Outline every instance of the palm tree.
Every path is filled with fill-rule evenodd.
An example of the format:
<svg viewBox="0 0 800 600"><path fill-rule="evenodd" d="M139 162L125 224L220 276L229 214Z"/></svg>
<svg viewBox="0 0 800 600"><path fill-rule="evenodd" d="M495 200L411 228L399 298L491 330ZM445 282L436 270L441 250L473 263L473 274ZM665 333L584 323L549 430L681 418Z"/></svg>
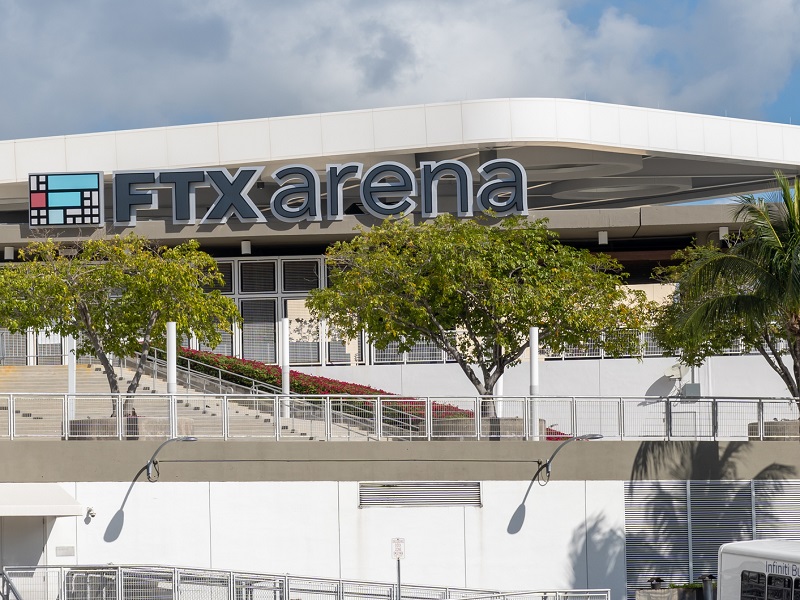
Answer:
<svg viewBox="0 0 800 600"><path fill-rule="evenodd" d="M792 396L800 401L800 180L789 181L782 173L776 172L778 189L765 197L741 196L735 218L744 222L743 235L734 241L728 252L706 252L686 269L678 281L678 303L681 307L677 324L686 340L696 344L718 331L723 323L727 328L733 323L746 344L757 349L784 382ZM794 363L790 367L783 359L787 352Z"/></svg>

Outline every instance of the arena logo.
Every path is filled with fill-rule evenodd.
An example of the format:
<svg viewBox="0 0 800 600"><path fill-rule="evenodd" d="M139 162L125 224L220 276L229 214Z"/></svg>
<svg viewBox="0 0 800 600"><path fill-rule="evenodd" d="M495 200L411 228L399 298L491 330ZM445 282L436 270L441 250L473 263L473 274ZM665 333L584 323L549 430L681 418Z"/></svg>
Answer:
<svg viewBox="0 0 800 600"><path fill-rule="evenodd" d="M343 220L344 189L357 179L361 204L367 212L378 218L402 217L416 209L418 197L423 218L432 218L439 214L438 184L445 178L455 181L455 200L458 217L472 217L475 205L481 211L503 216L511 214L527 214L527 175L521 164L511 159L495 159L480 165L478 172L484 182L475 194L472 172L462 161L453 160L420 162L419 179L409 167L397 162L380 162L365 171L363 164L355 162L327 165L323 207L323 185L317 172L306 165L292 164L277 169L270 177L280 186L270 197L269 208L275 218L286 223ZM113 198L114 224L118 226L134 226L138 210L158 209L158 188L171 188L172 206L172 222L179 225L220 224L233 217L244 223L260 223L268 220L248 194L261 178L264 167L245 167L232 175L224 169L117 172L113 174ZM99 225L103 223L102 173L74 173L70 174L34 174L30 176L30 223L31 227L52 226ZM216 198L198 221L197 214L196 189L209 186L216 191Z"/></svg>

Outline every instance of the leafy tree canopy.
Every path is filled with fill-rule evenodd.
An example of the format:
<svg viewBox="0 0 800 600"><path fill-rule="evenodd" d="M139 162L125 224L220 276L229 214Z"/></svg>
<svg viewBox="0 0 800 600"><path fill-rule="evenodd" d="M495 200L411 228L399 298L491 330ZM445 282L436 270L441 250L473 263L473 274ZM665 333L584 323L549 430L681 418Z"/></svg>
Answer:
<svg viewBox="0 0 800 600"><path fill-rule="evenodd" d="M792 185L781 173L776 173L779 189L765 198L750 196L742 196L734 216L743 222L743 235L729 240L730 248L692 247L675 255L680 265L656 273L664 279L678 284L671 300L656 311L655 334L667 351L680 351L681 361L688 365L699 365L709 356L715 354L741 340L746 348L755 348L782 379L793 397L800 398L800 230L800 183L796 178ZM793 359L790 365L783 359L787 354Z"/></svg>
<svg viewBox="0 0 800 600"><path fill-rule="evenodd" d="M611 258L560 244L544 220L530 221L520 217L507 217L492 226L478 219L460 220L445 214L417 226L406 220L387 221L369 230L363 230L353 240L334 244L326 253L330 270L328 288L313 291L306 302L313 316L327 319L329 326L346 338L353 338L363 329L378 349L396 341L403 352L420 340L429 340L455 360L481 395L490 394L503 371L518 363L529 342L529 327L539 326L541 341L557 352L570 345L593 340L611 354L636 353L639 339L623 335L602 335L604 331L641 327L645 314L643 296L624 287L619 264Z"/></svg>
<svg viewBox="0 0 800 600"><path fill-rule="evenodd" d="M109 359L110 354L125 357L140 353L137 372L126 390L131 394L137 388L151 344L164 344L167 322L175 321L178 335L194 335L212 345L219 343L221 330L227 329L240 318L234 302L214 289L223 282L213 258L199 250L199 244L193 240L172 248L155 246L146 239L132 234L105 239L92 239L76 243L65 243L50 239L31 243L20 252L21 261L0 267L0 325L16 333L30 328L75 337L78 354L94 354L103 366L112 392L119 392L117 375ZM73 257L62 251L68 248L78 252Z"/></svg>

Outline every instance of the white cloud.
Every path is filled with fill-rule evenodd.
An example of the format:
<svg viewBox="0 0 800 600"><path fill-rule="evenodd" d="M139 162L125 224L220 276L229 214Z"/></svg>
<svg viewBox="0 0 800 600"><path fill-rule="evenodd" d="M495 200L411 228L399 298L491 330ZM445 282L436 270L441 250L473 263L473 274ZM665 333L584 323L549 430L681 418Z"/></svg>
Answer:
<svg viewBox="0 0 800 600"><path fill-rule="evenodd" d="M758 118L767 104L775 99L800 60L800 49L783 25L800 21L800 0L773 0L765 4L745 0L705 0L679 20L659 19L659 3L638 4L635 16L610 2L595 21L579 17L585 6L575 1L475 0L373 2L366 0L304 0L291 3L257 0L138 0L134 3L109 3L102 0L32 2L9 0L0 5L0 64L5 89L0 98L0 138L305 113L464 99L518 96L586 97L595 100Z"/></svg>

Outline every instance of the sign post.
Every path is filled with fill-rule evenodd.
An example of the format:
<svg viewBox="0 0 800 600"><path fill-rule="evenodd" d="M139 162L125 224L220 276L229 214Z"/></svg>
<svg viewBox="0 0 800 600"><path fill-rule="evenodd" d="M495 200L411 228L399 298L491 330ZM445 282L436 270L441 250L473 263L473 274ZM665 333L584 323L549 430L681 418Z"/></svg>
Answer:
<svg viewBox="0 0 800 600"><path fill-rule="evenodd" d="M397 592L395 600L401 600L401 572L400 561L405 558L405 542L404 538L392 538L391 543L392 558L397 561Z"/></svg>

